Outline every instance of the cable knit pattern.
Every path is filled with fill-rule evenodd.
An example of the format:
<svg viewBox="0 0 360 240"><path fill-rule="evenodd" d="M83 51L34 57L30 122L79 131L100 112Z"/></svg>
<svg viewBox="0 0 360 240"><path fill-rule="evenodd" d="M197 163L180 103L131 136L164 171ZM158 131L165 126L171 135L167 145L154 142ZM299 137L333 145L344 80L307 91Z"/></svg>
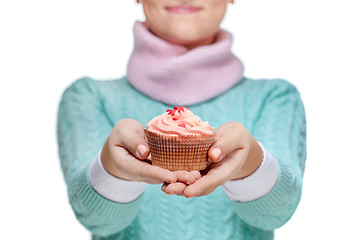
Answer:
<svg viewBox="0 0 360 240"><path fill-rule="evenodd" d="M134 118L144 125L150 120L172 106L156 101L140 93L129 84L126 78L112 81L95 81L87 77L77 81L65 91L59 108L58 135L61 164L68 187L68 192L71 205L79 221L93 233L93 239L102 240L139 239L219 239L264 240L273 239L273 230L285 224L293 214L300 200L306 150L306 127L304 110L300 96L295 87L283 80L254 80L245 78L228 91L210 100L192 106L191 110L216 128L229 121L237 121L242 123L268 151L272 153L279 167L279 177L273 189L265 196L251 202L237 202L229 200L220 187L208 196L190 199L177 196L168 196L162 193L159 185L148 185L144 193L136 200L127 204L113 202L101 196L93 190L87 178L90 164L101 147L116 122L124 118Z"/></svg>

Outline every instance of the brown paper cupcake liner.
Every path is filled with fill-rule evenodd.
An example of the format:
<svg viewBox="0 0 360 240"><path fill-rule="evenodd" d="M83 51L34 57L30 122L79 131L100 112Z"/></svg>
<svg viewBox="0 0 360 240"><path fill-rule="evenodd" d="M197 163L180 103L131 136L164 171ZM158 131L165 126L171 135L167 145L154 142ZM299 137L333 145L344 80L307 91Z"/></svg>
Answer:
<svg viewBox="0 0 360 240"><path fill-rule="evenodd" d="M146 137L150 148L151 156L151 160L153 165L168 169L172 171L181 170L202 170L206 168L208 163L208 158L207 153L209 148L215 141L215 134L200 136L195 135L185 136L168 136L157 133L153 133L145 129Z"/></svg>

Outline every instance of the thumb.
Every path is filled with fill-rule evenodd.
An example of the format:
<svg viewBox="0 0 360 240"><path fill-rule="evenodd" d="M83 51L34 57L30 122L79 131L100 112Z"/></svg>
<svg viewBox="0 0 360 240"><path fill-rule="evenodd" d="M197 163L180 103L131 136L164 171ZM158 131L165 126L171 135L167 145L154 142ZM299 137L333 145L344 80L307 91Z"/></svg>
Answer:
<svg viewBox="0 0 360 240"><path fill-rule="evenodd" d="M239 123L235 122L229 122L219 127L216 131L217 139L215 143L211 147L208 152L209 159L213 162L219 162L235 150L242 148L242 138L246 135L244 131L244 127Z"/></svg>
<svg viewBox="0 0 360 240"><path fill-rule="evenodd" d="M131 119L123 119L118 122L113 129L113 133L110 139L109 138L109 143L112 145L123 147L126 149L139 159L143 160L147 158L150 152L149 147L145 139L144 128L141 123L135 120Z"/></svg>

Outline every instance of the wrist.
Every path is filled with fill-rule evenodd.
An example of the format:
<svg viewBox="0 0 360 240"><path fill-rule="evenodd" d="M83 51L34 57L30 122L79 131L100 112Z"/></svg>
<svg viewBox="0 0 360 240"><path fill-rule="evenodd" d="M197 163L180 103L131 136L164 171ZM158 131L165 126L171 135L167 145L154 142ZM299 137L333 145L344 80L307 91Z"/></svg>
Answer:
<svg viewBox="0 0 360 240"><path fill-rule="evenodd" d="M259 143L263 152L263 160L261 164L257 170L246 178L231 181L231 180L228 181L222 186L225 193L230 200L244 202L252 201L260 198L264 196L270 192L273 188L278 180L279 168L274 158L271 153L266 150L260 142Z"/></svg>

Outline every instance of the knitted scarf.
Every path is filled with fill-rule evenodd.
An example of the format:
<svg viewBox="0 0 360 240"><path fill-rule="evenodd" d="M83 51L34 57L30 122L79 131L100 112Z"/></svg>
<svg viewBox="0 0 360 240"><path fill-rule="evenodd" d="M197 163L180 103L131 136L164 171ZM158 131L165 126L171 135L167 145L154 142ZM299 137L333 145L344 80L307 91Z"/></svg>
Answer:
<svg viewBox="0 0 360 240"><path fill-rule="evenodd" d="M154 99L170 105L193 105L208 100L217 96L229 89L242 79L243 73L243 66L241 61L231 52L232 36L229 32L222 30L218 32L216 40L213 44L202 46L189 50L186 47L168 42L158 37L151 33L145 24L140 22L136 22L133 29L134 33L134 48L127 67L127 78L131 85L144 94Z"/></svg>

